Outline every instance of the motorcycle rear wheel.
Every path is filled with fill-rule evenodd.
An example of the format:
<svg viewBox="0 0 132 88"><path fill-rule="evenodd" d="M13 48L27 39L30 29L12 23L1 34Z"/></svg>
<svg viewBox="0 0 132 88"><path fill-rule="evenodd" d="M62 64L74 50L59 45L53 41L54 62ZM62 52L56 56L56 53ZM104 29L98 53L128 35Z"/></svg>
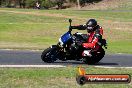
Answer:
<svg viewBox="0 0 132 88"><path fill-rule="evenodd" d="M105 52L103 48L99 51L101 53L97 53L97 52L90 57L84 57L84 58L83 62L87 64L91 64L90 65L98 63L104 56L105 54Z"/></svg>

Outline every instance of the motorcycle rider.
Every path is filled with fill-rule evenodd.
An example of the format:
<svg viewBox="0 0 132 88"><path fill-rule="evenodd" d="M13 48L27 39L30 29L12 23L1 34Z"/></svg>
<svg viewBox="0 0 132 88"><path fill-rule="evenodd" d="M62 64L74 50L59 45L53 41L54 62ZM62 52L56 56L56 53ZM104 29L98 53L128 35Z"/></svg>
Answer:
<svg viewBox="0 0 132 88"><path fill-rule="evenodd" d="M87 42L82 44L83 47L87 49L83 51L82 55L85 56L93 56L91 54L91 50L98 50L101 45L101 41L103 33L103 31L102 27L98 25L96 20L94 19L90 19L85 23L87 24L82 25L72 26L69 28L74 29L83 30L87 30L88 34L87 33L88 37Z"/></svg>

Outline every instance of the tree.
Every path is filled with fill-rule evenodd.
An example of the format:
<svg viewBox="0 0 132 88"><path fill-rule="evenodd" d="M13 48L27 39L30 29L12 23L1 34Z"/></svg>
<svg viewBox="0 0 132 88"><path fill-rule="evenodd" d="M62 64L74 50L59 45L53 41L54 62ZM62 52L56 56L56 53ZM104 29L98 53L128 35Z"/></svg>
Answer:
<svg viewBox="0 0 132 88"><path fill-rule="evenodd" d="M66 0L56 0L56 3L58 7L58 9L62 9L63 5L65 1Z"/></svg>
<svg viewBox="0 0 132 88"><path fill-rule="evenodd" d="M2 0L0 0L0 7L2 3Z"/></svg>
<svg viewBox="0 0 132 88"><path fill-rule="evenodd" d="M55 6L55 4L54 0L44 0L40 1L40 3L41 7L45 7L43 8L48 9L54 6Z"/></svg>
<svg viewBox="0 0 132 88"><path fill-rule="evenodd" d="M46 8L47 9L52 7L57 6L57 9L62 9L63 8L63 4L67 1L65 0L42 0L41 3L42 7Z"/></svg>
<svg viewBox="0 0 132 88"><path fill-rule="evenodd" d="M25 8L26 4L26 0L18 0L19 6L21 8Z"/></svg>
<svg viewBox="0 0 132 88"><path fill-rule="evenodd" d="M80 0L77 0L78 5L78 9L80 9Z"/></svg>
<svg viewBox="0 0 132 88"><path fill-rule="evenodd" d="M101 1L103 0L80 0L80 3L81 5L90 4L96 3Z"/></svg>

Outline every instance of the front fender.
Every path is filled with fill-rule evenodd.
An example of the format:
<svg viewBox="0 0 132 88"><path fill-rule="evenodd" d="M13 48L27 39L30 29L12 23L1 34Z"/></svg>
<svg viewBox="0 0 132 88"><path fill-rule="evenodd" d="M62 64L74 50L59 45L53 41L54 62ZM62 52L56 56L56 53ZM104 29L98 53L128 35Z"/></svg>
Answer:
<svg viewBox="0 0 132 88"><path fill-rule="evenodd" d="M52 45L51 48L58 48L60 46L56 45Z"/></svg>

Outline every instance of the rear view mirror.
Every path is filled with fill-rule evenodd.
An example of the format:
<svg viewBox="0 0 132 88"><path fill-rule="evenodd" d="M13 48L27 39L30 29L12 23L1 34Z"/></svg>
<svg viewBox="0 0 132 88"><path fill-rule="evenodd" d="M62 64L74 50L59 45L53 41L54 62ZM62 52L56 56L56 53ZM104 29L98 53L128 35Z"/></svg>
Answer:
<svg viewBox="0 0 132 88"><path fill-rule="evenodd" d="M70 24L72 21L72 19L69 19Z"/></svg>

